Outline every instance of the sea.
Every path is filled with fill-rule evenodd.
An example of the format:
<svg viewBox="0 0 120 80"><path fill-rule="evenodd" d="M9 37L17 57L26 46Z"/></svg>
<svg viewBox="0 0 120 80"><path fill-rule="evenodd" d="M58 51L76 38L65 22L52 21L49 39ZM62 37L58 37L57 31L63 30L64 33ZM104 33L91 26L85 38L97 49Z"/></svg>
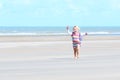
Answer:
<svg viewBox="0 0 120 80"><path fill-rule="evenodd" d="M8 36L12 36L16 35L14 36L25 35L38 35L36 36L45 35L68 35L67 31L66 30L66 26L31 26L33 27L29 26L0 26L0 36L6 36L4 35ZM105 35L120 36L120 27L110 26L93 26L95 27L89 26L82 26L84 27L80 27L80 32L83 34L87 32L89 36L90 35L98 35L100 36L103 35L101 36ZM72 25L70 28L70 31L72 31Z"/></svg>

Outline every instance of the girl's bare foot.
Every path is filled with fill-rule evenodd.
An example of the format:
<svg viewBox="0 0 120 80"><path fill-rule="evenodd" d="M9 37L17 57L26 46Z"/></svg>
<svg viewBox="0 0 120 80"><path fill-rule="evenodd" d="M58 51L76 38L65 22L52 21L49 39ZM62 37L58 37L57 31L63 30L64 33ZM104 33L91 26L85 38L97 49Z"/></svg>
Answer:
<svg viewBox="0 0 120 80"><path fill-rule="evenodd" d="M74 57L75 61L77 58L78 57Z"/></svg>

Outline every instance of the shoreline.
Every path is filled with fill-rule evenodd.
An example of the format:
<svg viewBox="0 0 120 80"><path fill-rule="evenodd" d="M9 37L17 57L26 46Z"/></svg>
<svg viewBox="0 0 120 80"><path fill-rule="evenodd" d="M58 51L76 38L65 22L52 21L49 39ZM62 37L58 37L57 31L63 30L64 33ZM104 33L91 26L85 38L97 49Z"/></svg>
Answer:
<svg viewBox="0 0 120 80"><path fill-rule="evenodd" d="M25 35L22 35L18 36L0 36L0 42L37 42L52 41L71 41L71 36L67 35L62 36L48 35L40 35L42 36L34 35L27 35L23 36ZM113 36L108 35L110 36L106 35L108 36L105 35L97 36L91 35L87 35L89 36L84 36L83 41L88 41L103 40L120 40L120 36L119 35Z"/></svg>

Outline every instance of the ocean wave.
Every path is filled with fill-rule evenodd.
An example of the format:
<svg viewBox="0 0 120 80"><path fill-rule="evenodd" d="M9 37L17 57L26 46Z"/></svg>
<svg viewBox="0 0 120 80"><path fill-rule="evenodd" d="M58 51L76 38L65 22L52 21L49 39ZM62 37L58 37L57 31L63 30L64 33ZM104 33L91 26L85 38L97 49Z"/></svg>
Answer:
<svg viewBox="0 0 120 80"><path fill-rule="evenodd" d="M110 34L110 32L88 32L88 34Z"/></svg>
<svg viewBox="0 0 120 80"><path fill-rule="evenodd" d="M22 35L67 35L67 33L47 33L49 32L45 33L34 33L30 32L32 33L0 33L0 36L15 36L19 35L17 36Z"/></svg>
<svg viewBox="0 0 120 80"><path fill-rule="evenodd" d="M36 32L29 32L31 33L25 32L16 32L2 33L1 31L0 36L6 36L4 35L9 36L15 36L19 35L17 36L22 35L68 35L68 33L64 32L54 32L56 33L52 32L40 32L42 33L38 32L40 33ZM87 32L89 36L90 35L120 35L120 32ZM87 33L85 32L81 32L81 34Z"/></svg>
<svg viewBox="0 0 120 80"><path fill-rule="evenodd" d="M12 35L37 35L37 33L0 33L1 36L7 35L5 36L9 35L7 36Z"/></svg>
<svg viewBox="0 0 120 80"><path fill-rule="evenodd" d="M120 32L88 32L89 35L120 35Z"/></svg>

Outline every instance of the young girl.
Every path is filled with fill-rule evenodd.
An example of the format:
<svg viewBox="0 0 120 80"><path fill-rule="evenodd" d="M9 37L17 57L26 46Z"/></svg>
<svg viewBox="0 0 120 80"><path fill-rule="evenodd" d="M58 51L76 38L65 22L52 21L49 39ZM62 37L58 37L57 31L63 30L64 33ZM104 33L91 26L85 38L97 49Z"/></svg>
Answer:
<svg viewBox="0 0 120 80"><path fill-rule="evenodd" d="M80 47L82 38L82 36L79 31L81 29L77 26L75 26L74 25L73 30L72 34L69 30L69 27L67 25L67 32L71 35L73 44L74 56L75 59L78 59L79 57L80 52L78 51L80 51ZM84 34L87 35L87 33Z"/></svg>

